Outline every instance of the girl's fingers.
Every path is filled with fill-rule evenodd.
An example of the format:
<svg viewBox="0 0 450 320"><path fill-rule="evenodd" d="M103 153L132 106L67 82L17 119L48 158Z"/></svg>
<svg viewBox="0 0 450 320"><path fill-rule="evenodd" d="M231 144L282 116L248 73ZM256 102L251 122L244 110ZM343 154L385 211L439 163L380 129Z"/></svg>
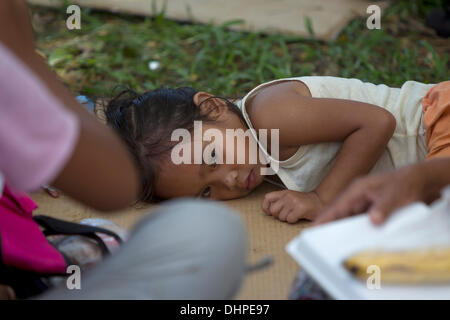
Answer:
<svg viewBox="0 0 450 320"><path fill-rule="evenodd" d="M274 201L276 202L271 202L269 209L270 214L273 216L278 218L280 212L282 211L283 207L283 202L281 201Z"/></svg>
<svg viewBox="0 0 450 320"><path fill-rule="evenodd" d="M267 200L271 202L279 199L285 195L286 191L287 190L281 190L283 191L278 191L272 192L265 194L264 199L265 200Z"/></svg>
<svg viewBox="0 0 450 320"><path fill-rule="evenodd" d="M295 212L291 210L287 216L286 218L286 222L287 222L292 224L297 222L303 217L298 216Z"/></svg>
<svg viewBox="0 0 450 320"><path fill-rule="evenodd" d="M264 212L268 215L270 215L269 209L270 205L270 202L268 201L264 198L262 202L262 208L263 212Z"/></svg>
<svg viewBox="0 0 450 320"><path fill-rule="evenodd" d="M278 216L278 219L281 221L287 221L287 218L289 214L291 211L291 209L289 208L283 207L283 208L280 212Z"/></svg>
<svg viewBox="0 0 450 320"><path fill-rule="evenodd" d="M270 215L271 214L269 210L271 203L280 199L283 195L283 191L278 191L280 192L273 192L267 193L264 197L262 204L262 209L265 213Z"/></svg>

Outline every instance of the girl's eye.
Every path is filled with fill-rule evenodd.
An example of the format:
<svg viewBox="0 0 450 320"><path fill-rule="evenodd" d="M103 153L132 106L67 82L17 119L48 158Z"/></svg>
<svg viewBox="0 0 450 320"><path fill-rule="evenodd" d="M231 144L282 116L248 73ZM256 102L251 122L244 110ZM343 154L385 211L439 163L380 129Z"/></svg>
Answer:
<svg viewBox="0 0 450 320"><path fill-rule="evenodd" d="M211 194L211 189L208 185L208 187L206 187L203 191L201 195L202 198L209 198Z"/></svg>

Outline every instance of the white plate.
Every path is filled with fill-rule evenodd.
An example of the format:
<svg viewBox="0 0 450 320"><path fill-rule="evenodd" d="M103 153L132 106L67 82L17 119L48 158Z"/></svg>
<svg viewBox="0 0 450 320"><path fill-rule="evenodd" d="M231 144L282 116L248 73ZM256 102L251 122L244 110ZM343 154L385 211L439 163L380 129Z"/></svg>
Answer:
<svg viewBox="0 0 450 320"><path fill-rule="evenodd" d="M337 299L450 299L450 284L410 286L406 285L384 285L382 271L380 275L381 285L379 289L369 288L365 281L359 280L352 276L343 266L343 261L350 255L367 248L383 247L388 250L401 248L434 245L438 242L445 245L449 245L450 229L450 211L448 207L445 214L439 214L433 211L442 209L442 205L430 208L423 204L416 203L401 210L394 214L385 225L378 227L371 224L368 215L361 215L341 220L305 230L287 245L286 250L301 266L312 277L333 297Z"/></svg>

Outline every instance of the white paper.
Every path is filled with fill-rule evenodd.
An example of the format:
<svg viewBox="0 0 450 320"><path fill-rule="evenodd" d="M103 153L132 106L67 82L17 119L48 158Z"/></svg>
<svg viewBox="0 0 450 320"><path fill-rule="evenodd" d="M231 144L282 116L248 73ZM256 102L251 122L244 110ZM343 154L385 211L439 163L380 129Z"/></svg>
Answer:
<svg viewBox="0 0 450 320"><path fill-rule="evenodd" d="M334 297L340 299L450 299L450 285L422 285L418 286L392 285L382 285L380 289L369 289L364 281L354 278L343 266L343 261L348 257L362 250L381 248L385 250L395 250L444 246L450 246L450 187L442 192L442 198L429 207L422 203L415 203L398 211L382 226L374 226L370 221L368 215L362 215L348 218L305 230L287 245L286 249L301 266L306 271L327 291Z"/></svg>

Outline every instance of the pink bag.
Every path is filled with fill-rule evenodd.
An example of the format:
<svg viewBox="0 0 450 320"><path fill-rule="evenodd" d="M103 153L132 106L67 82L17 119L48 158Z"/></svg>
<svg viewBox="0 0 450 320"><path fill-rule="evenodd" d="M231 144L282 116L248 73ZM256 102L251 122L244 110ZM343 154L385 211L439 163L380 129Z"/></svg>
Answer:
<svg viewBox="0 0 450 320"><path fill-rule="evenodd" d="M32 211L37 208L36 203L24 193L13 191L5 185L2 197L0 199L0 228L1 250L1 259L4 265L43 274L65 274L66 270L66 262L62 254L51 245L41 231L39 225L32 219Z"/></svg>
<svg viewBox="0 0 450 320"><path fill-rule="evenodd" d="M0 203L0 283L11 286L15 292L18 298L27 298L41 293L49 288L46 278L53 276L67 276L66 269L68 265L74 264L69 257L64 257L62 253L52 246L45 236L52 235L81 235L94 240L98 244L103 256L109 254L109 249L98 234L108 235L114 237L118 243L122 243L122 239L112 231L97 227L69 222L42 215L32 217L32 211L37 208L36 203L24 193L13 191L5 185Z"/></svg>

